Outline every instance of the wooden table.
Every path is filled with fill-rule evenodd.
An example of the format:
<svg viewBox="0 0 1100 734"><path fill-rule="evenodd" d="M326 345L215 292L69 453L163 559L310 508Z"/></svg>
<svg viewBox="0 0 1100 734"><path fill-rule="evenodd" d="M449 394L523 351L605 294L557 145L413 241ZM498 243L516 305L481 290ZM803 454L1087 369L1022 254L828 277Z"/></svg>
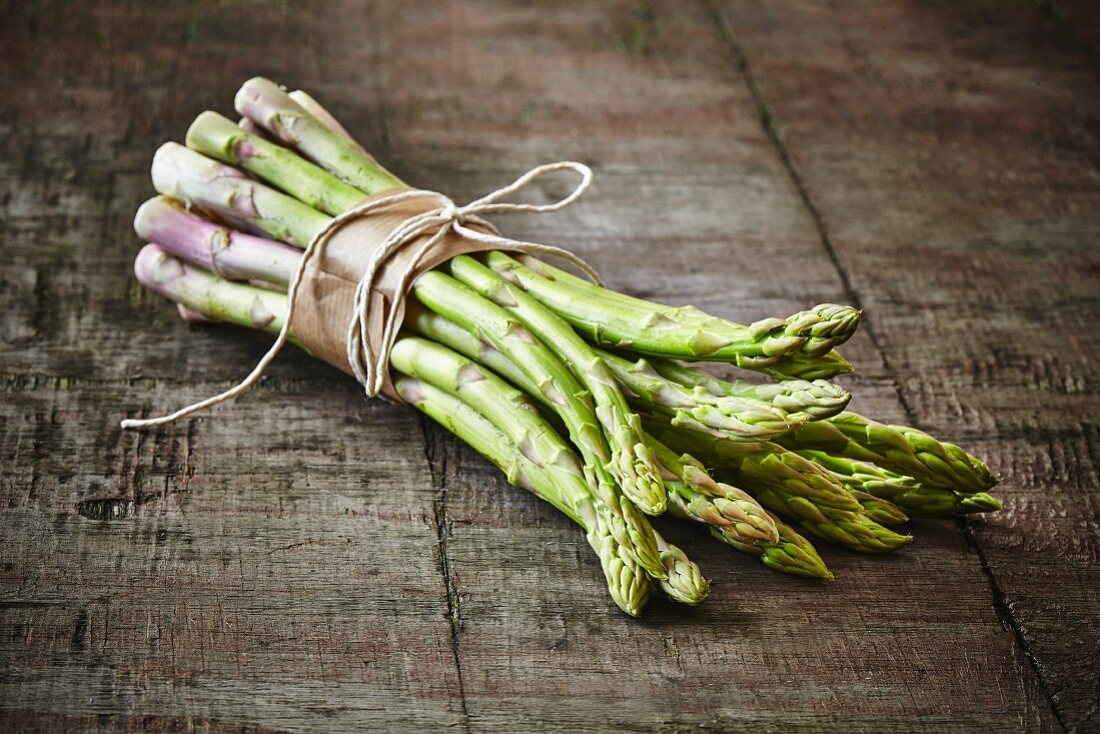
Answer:
<svg viewBox="0 0 1100 734"><path fill-rule="evenodd" d="M0 729L202 731L504 730L689 731L705 730L1040 731L1100 730L1100 427L1099 97L1096 11L1058 1L1002 3L651 2L59 2L0 2L0 254L0 464ZM844 351L861 371L849 380L859 411L926 429L983 455L1003 477L1004 513L913 524L917 542L887 559L824 548L838 581L828 586L780 576L685 526L668 528L715 582L711 600L695 611L657 600L640 622L615 611L583 536L555 511L507 485L480 457L409 409L362 399L354 382L298 353L284 355L260 388L234 405L156 432L120 432L121 416L158 413L231 385L267 347L267 338L229 329L189 327L131 277L133 211L152 192L147 166L158 143L180 138L201 109L229 112L237 85L257 73L312 91L402 178L470 200L539 163L572 157L594 166L597 182L581 203L557 215L503 221L510 235L575 247L620 289L749 321L829 300L865 308L864 328Z"/></svg>

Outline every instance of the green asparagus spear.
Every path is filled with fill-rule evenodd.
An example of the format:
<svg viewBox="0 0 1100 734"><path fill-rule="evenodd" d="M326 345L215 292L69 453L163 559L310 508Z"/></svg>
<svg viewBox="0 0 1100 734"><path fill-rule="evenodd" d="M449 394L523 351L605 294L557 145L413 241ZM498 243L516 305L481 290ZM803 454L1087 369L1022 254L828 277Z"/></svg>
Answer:
<svg viewBox="0 0 1100 734"><path fill-rule="evenodd" d="M310 163L293 151L270 142L259 136L249 132L218 113L207 111L198 116L189 128L186 138L187 147L219 161L237 166L262 180L271 182L301 202L330 215L338 215L354 206L366 197L362 191L339 180L320 167Z"/></svg>
<svg viewBox="0 0 1100 734"><path fill-rule="evenodd" d="M773 443L742 443L698 433L672 430L665 421L646 419L648 430L669 447L698 456L736 477L738 485L750 492L763 506L775 512L798 518L804 529L817 536L839 543L859 552L878 553L897 549L911 541L911 536L897 534L868 518L859 502L825 470L812 462Z"/></svg>
<svg viewBox="0 0 1100 734"><path fill-rule="evenodd" d="M454 394L495 424L524 455L532 459L538 457L542 466L558 466L592 482L594 478L582 470L573 451L569 450L529 401L528 397L473 361L445 347L422 338L404 337L396 341L389 360L394 369ZM601 493L601 501L610 511L603 524L610 528L617 541L645 569L658 577L663 575L664 565L661 561L652 528L615 492ZM629 524L622 519L629 515Z"/></svg>
<svg viewBox="0 0 1100 734"><path fill-rule="evenodd" d="M812 362L827 355L833 347L851 336L859 322L859 312L849 307L826 304L785 319L768 319L746 326L713 317L692 307L669 307L615 293L578 279L566 282L556 276L563 271L528 256L513 257L499 252L489 254L485 261L491 268L526 290L565 319L595 343L611 348L626 347L643 354L665 357L732 362L746 369L779 369L782 358L797 352ZM805 372L805 364L796 369Z"/></svg>
<svg viewBox="0 0 1100 734"><path fill-rule="evenodd" d="M264 281L285 288L301 257L300 249L263 238L242 233L210 221L194 211L186 211L177 201L161 196L146 201L135 214L134 228L138 235L147 241L153 242L206 269L215 272L228 279Z"/></svg>
<svg viewBox="0 0 1100 734"><path fill-rule="evenodd" d="M889 471L868 463L831 455L820 451L803 450L796 452L826 469L839 481L852 490L863 492L888 501L910 516L923 517L943 516L955 513L984 512L999 510L1002 506L996 499L984 492L968 495L949 490L924 486L914 478Z"/></svg>
<svg viewBox="0 0 1100 734"><path fill-rule="evenodd" d="M265 234L288 244L305 247L316 233L329 222L329 217L293 198L255 181L239 170L219 163L176 143L166 143L157 150L153 158L152 181L158 193L191 206L210 211L239 229Z"/></svg>
<svg viewBox="0 0 1100 734"><path fill-rule="evenodd" d="M470 256L458 256L449 261L448 266L453 277L505 310L544 343L554 345L554 350L593 399L596 414L611 450L611 463L624 493L640 507L651 514L658 514L664 510L667 498L652 452L646 445L638 417L630 410L618 385L600 358L564 321Z"/></svg>
<svg viewBox="0 0 1100 734"><path fill-rule="evenodd" d="M658 586L671 598L675 601L693 606L701 604L709 596L710 585L697 565L691 561L681 549L665 540L660 534L654 531L666 573L666 578L657 580Z"/></svg>
<svg viewBox="0 0 1100 734"><path fill-rule="evenodd" d="M454 360L435 366L418 348L441 349L421 340L395 349L399 363L413 371L423 370L445 385L449 378L467 398L488 409L500 424L508 426L522 443L513 442L488 418L452 394L424 381L399 377L396 386L403 398L434 417L503 470L511 483L528 488L583 526L590 544L599 554L613 599L626 612L637 617L648 599L649 585L632 542L620 543L624 535L615 515L590 495L576 457L547 426L541 425L515 392L494 395L485 388L504 384L469 379L469 362L458 363L458 371L447 372ZM143 249L134 263L139 282L205 318L275 332L281 328L286 316L286 295L239 283L228 282L199 268L187 265L152 244ZM653 553L659 553L660 577L667 576L667 546L658 551L654 540ZM683 558L674 569L685 578L692 574L691 563Z"/></svg>
<svg viewBox="0 0 1100 734"><path fill-rule="evenodd" d="M142 285L169 298L186 309L209 320L235 324L276 334L282 328L286 313L286 295L246 284L226 281L200 268L182 262L155 245L146 245L135 260L135 274Z"/></svg>
<svg viewBox="0 0 1100 734"><path fill-rule="evenodd" d="M630 322L630 333L643 339L650 333L663 335L674 356L687 349L689 357L733 361L743 366L771 370L773 374L786 369L784 355L792 356L787 374L794 377L837 375L837 370L850 370L850 365L829 350L851 337L861 316L855 308L826 304L785 319L768 319L747 327L710 316L691 307L675 308L663 306L596 288L598 302L581 299L582 313L603 314L600 304L606 307L608 317L619 312ZM396 187L401 183L353 143L326 112L327 123L310 112L268 80L257 78L246 83L237 95L237 111L256 122L286 144L294 146L339 180L368 193L383 190L386 184ZM211 155L224 155L226 145L211 146ZM567 298L568 282L557 295ZM579 314L558 312L566 320ZM323 109L314 100L311 106L316 113ZM247 167L247 161L222 159ZM654 331L654 327L677 327ZM286 169L280 169L278 175L287 175ZM268 179L280 187L281 182ZM312 179L312 170L306 177Z"/></svg>
<svg viewBox="0 0 1100 734"><path fill-rule="evenodd" d="M834 416L846 408L852 396L841 387L822 379L812 380L793 379L772 383L758 383L722 380L699 368L672 360L654 358L649 361L653 370L666 379L687 387L705 389L713 395L759 399L786 411L792 420L819 420Z"/></svg>
<svg viewBox="0 0 1100 734"><path fill-rule="evenodd" d="M689 388L660 376L643 357L633 362L606 351L597 350L597 354L601 357L618 382L628 390L630 402L643 412L657 412L686 421L691 421L718 431L723 435L742 437L746 440L766 440L786 432L805 422L805 418L793 419L782 409L760 400L738 397L717 397L701 387Z"/></svg>
<svg viewBox="0 0 1100 734"><path fill-rule="evenodd" d="M993 487L998 481L984 463L952 444L940 442L927 434L910 427L883 424L851 412L844 412L825 421L808 423L776 441L793 450L815 450L873 464L882 468L912 477L928 488L951 490L961 494L975 494Z"/></svg>
<svg viewBox="0 0 1100 734"><path fill-rule="evenodd" d="M872 554L892 552L912 541L912 536L899 534L876 522L867 513L840 513L824 508L821 512L826 518L820 520L807 517L799 517L799 521L803 528L812 534L859 552Z"/></svg>
<svg viewBox="0 0 1100 734"><path fill-rule="evenodd" d="M554 504L584 529L589 544L598 553L612 599L626 613L636 617L640 615L649 598L651 586L644 572L634 559L601 524L594 511L591 497L581 485L574 485L567 498L558 483L560 475L549 475L528 459L487 419L462 401L427 383L407 377L398 377L394 386L403 399L434 419L499 467L514 485L528 487L537 495Z"/></svg>
<svg viewBox="0 0 1100 734"><path fill-rule="evenodd" d="M647 442L654 450L661 467L665 470L671 505L676 515L712 526L724 539L747 543L774 543L779 539L774 523L756 501L745 492L729 485L716 482L699 462L687 454L680 455L651 436L647 436Z"/></svg>
<svg viewBox="0 0 1100 734"><path fill-rule="evenodd" d="M834 577L810 542L771 512L767 513L776 526L780 538L774 543L747 543L731 540L712 531L712 535L741 551L758 556L766 566L782 572L803 577L823 579L833 581Z"/></svg>
<svg viewBox="0 0 1100 734"><path fill-rule="evenodd" d="M401 186L401 182L381 166L350 138L315 100L301 92L287 94L272 82L260 76L246 82L236 94L235 110L270 131L279 141L296 148L310 159L316 161L332 174L366 194L372 194Z"/></svg>

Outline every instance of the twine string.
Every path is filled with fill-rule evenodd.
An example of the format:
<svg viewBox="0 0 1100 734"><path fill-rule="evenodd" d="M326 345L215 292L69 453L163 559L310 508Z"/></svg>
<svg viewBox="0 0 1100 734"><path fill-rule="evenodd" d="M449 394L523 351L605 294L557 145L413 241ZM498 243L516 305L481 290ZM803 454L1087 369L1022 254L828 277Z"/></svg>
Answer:
<svg viewBox="0 0 1100 734"><path fill-rule="evenodd" d="M269 350L241 382L219 394L194 403L168 415L146 419L127 419L120 422L123 429L152 427L166 424L238 397L257 382L286 343L306 268L336 233L353 221L369 216L378 209L416 199L434 198L440 206L409 217L394 228L373 252L356 287L352 316L347 329L347 359L355 376L369 397L375 397L383 387L391 349L400 330L401 302L406 296L419 263L452 232L465 239L481 243L484 248L558 257L575 265L596 283L601 284L598 274L579 257L559 247L507 238L481 216L496 213L551 213L570 205L590 187L593 173L589 167L579 162L562 161L535 167L511 183L461 207L445 195L428 190L412 189L370 199L335 217L313 237L304 251L288 287L288 310L279 334ZM393 304L376 339L372 339L369 324L370 297L380 270L403 247L427 235L426 239L405 262L395 294L399 301ZM571 171L580 175L580 180L567 196L548 204L527 204L503 201L541 176L560 171Z"/></svg>

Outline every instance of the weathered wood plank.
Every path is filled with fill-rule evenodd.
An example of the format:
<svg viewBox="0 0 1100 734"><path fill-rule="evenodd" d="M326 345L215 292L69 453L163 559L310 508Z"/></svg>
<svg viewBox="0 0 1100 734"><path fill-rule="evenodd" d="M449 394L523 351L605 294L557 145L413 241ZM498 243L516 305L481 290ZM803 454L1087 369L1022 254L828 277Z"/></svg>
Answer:
<svg viewBox="0 0 1100 734"><path fill-rule="evenodd" d="M452 562L456 569L479 568L475 575L459 571L460 652L470 720L489 726L520 719L573 729L612 709L603 727L627 730L708 724L713 726L915 728L1048 728L1054 722L1027 663L995 616L979 562L952 523L921 524L917 545L887 561L830 553L842 579L836 589L826 590L761 573L754 564L702 539L684 541L719 583L713 598L683 626L683 610L659 605L639 631L573 614L591 603L575 579L548 573L544 584L566 583L554 597L570 597L570 608L554 608L518 593L501 598L498 591L511 577L536 578L559 562L528 546L523 516L495 504L499 489L470 472L463 449L447 458ZM482 148L520 168L556 157L596 158L600 182L586 203L548 223L518 220L511 231L573 244L607 271L614 284L673 301L695 300L707 307L744 318L799 309L809 299L842 300L843 287L756 116L756 110L705 8L663 7L648 15L634 7L573 4L550 22L534 7L404 11L394 49L416 49L379 68L384 98L401 100L388 111L390 144L402 161L405 147L445 151L452 140L478 170L447 171L451 178L476 177L472 190L491 188L501 177ZM902 412L891 387L878 388L873 377L884 374L871 344L862 340L851 353L873 371L860 404L870 412L898 419ZM521 57L531 37L517 32L538 25L538 49L520 66L502 67L496 55ZM679 208L670 217L643 203L670 195ZM438 64L456 57L466 61L459 71L441 75ZM492 96L492 106L469 105L463 94ZM650 37L635 53L621 33ZM477 563L489 553L509 560L506 565ZM562 63L599 74L561 73ZM501 514L486 528L486 511Z"/></svg>
<svg viewBox="0 0 1100 734"><path fill-rule="evenodd" d="M333 728L350 729L379 716L407 728L447 726L460 720L458 679L453 660L433 509L435 494L425 460L406 447L418 444L419 425L405 410L358 401L352 385L331 383L322 397L309 399L267 389L233 407L233 420L198 419L180 432L125 436L105 422L110 407L125 404L137 388L154 400L191 399L216 387L209 383L183 386L145 381L139 385L78 383L53 389L8 389L2 440L4 465L26 468L3 476L5 544L0 552L4 582L0 588L0 697L6 709L66 716L149 713L187 723L193 718L282 729L307 729L323 719Z"/></svg>
<svg viewBox="0 0 1100 734"><path fill-rule="evenodd" d="M989 570L1001 617L1019 635L1065 727L1083 730L1095 726L1098 713L1100 622L1100 500L1096 448L1100 339L1093 323L1100 308L1100 263L1094 246L1100 211L1095 121L1100 93L1093 59L1074 38L1087 30L1060 21L1062 5L1000 4L996 10L979 5L895 3L822 7L811 3L768 4L730 1L727 17L811 201L817 205L840 264L868 311L870 326L887 354L903 397L921 426L980 450L1005 477L1006 513L966 525Z"/></svg>
<svg viewBox="0 0 1100 734"><path fill-rule="evenodd" d="M324 47L324 38L310 31L308 7L266 3L212 6L21 3L5 9L3 93L6 101L0 133L0 232L7 260L1 274L3 407L0 411L0 487L4 544L0 550L0 728L64 731L79 728L354 730L382 720L404 729L442 728L462 723L461 686L455 663L434 507L437 498L417 418L404 409L361 401L354 386L323 365L289 354L263 389L228 412L158 434L121 434L116 421L125 413L160 410L222 388L263 351L263 340L238 332L184 328L165 305L136 288L128 264L138 246L129 224L135 206L151 193L146 167L156 144L181 134L201 105L225 104L242 78L274 68L303 68L299 55Z"/></svg>
<svg viewBox="0 0 1100 734"><path fill-rule="evenodd" d="M584 538L555 512L513 489L467 448L403 408L363 402L349 380L296 354L283 358L262 389L230 408L151 435L123 434L113 427L122 412L160 410L211 392L243 374L267 344L241 332L182 326L169 306L135 287L127 265L139 246L128 230L132 211L148 193L147 162L158 142L181 134L204 105L226 111L239 81L257 72L312 90L405 179L472 199L537 163L569 157L593 163L599 179L583 203L552 218L506 221L510 234L577 247L620 288L749 320L848 295L808 211L758 119L757 105L709 8L703 3L357 3L287 3L15 5L0 36L0 60L18 73L0 77L0 234L7 263L0 274L3 404L0 408L0 629L0 720L5 728L360 730L367 728L682 730L692 729L1049 730L1057 726L1040 681L995 607L981 559L954 521L920 523L915 545L888 560L826 550L839 581L829 588L779 576L688 528L667 528L716 581L713 598L698 611L656 601L643 622L631 622L612 608ZM1041 540L1027 535L1024 509L1064 471L1085 487L1096 434L1063 429L1054 465L1042 462L1049 432L1027 452L999 448L1013 425L1035 433L1045 398L1085 422L1095 375L1045 361L1046 373L997 388L1004 419L975 398L975 381L1002 381L1001 360L1025 365L1037 353L1011 339L1011 354L977 340L953 348L982 363L980 370L932 380L942 352L924 325L921 343L861 334L845 353L861 366L859 409L894 420L907 419L894 381L927 425L1015 465L1011 516L975 527L975 537L1001 582L1019 589L1036 560L1011 564L989 544L1069 543L1083 585L1095 570L1094 551L1071 512ZM884 236L872 271L848 271L878 325L880 309L910 310L916 274L894 287L886 280L897 245ZM858 212L876 223L901 195L895 178L885 175L881 201ZM1062 645L1049 666L1076 665L1064 631L1048 620L1047 637ZM1045 256L1080 296L1087 280L1058 253ZM987 247L979 261L985 278L1028 254L1007 261ZM1051 396L1045 382L1067 378L1079 395ZM965 284L945 280L937 303L950 304ZM1084 219L1061 232L1068 243L1096 226ZM922 320L945 319L945 307L916 310ZM972 325L989 295L965 307ZM962 340L965 326L953 321L945 340ZM807 96L784 88L785 101Z"/></svg>

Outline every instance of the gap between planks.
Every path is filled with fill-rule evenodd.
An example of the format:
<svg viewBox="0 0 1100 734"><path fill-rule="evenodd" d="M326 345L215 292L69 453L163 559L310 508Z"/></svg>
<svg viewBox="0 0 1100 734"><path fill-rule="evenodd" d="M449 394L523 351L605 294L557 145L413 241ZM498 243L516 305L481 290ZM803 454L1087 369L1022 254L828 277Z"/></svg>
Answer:
<svg viewBox="0 0 1100 734"><path fill-rule="evenodd" d="M771 110L755 77L745 52L736 39L728 19L716 0L706 0L720 38L728 49L736 71L747 88L763 129L811 221L820 242L839 279L846 299L862 311L862 301L837 253L820 210L811 197L806 184L779 132L779 122ZM1012 611L1011 606L980 544L968 517L962 515L957 522L965 544L975 555L990 587L991 602L997 618L1006 629L1012 631L1017 648L1024 656L1035 675L1057 721L1064 731L1069 731L1063 714L1057 705L1053 690L1023 633L1022 625ZM870 320L865 318L861 324L881 362L908 422L917 428L919 422Z"/></svg>

